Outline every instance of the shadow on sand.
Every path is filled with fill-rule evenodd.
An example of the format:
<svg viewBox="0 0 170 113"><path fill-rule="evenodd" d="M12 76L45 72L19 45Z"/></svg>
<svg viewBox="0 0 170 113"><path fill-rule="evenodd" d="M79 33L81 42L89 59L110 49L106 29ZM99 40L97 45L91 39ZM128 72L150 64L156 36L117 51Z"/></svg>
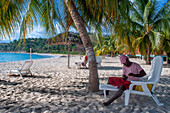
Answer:
<svg viewBox="0 0 170 113"><path fill-rule="evenodd" d="M7 85L14 85L23 84L21 82L17 83L18 82L13 82L2 80L0 80L0 84Z"/></svg>
<svg viewBox="0 0 170 113"><path fill-rule="evenodd" d="M99 67L98 70L122 70L122 67L118 67L108 66L101 66L103 67Z"/></svg>
<svg viewBox="0 0 170 113"><path fill-rule="evenodd" d="M163 68L170 68L170 64L163 64Z"/></svg>
<svg viewBox="0 0 170 113"><path fill-rule="evenodd" d="M42 76L30 75L23 75L23 78L30 78L28 77L35 78L43 78L41 79L49 78L53 78L50 76ZM13 74L8 76L15 77L20 77L20 75L15 75Z"/></svg>

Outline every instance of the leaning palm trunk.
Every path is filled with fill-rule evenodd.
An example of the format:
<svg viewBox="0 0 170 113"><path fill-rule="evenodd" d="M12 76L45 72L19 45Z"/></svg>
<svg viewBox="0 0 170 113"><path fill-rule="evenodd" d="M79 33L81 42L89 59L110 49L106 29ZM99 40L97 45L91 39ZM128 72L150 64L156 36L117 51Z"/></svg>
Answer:
<svg viewBox="0 0 170 113"><path fill-rule="evenodd" d="M89 82L87 91L90 92L95 92L99 90L99 82L97 68L95 57L95 56L92 44L87 32L87 31L81 18L77 10L75 4L71 1L73 0L64 0L65 3L68 8L68 9L73 20L78 31L83 42L84 47L86 48L86 52L88 56L89 66Z"/></svg>

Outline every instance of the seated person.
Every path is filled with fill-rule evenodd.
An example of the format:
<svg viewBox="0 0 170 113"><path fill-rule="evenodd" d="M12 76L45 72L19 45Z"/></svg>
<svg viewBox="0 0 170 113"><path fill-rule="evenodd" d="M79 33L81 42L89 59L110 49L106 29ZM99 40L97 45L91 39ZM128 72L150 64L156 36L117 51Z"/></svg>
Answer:
<svg viewBox="0 0 170 113"><path fill-rule="evenodd" d="M87 54L84 58L84 61L82 62L82 66L86 66L88 59Z"/></svg>
<svg viewBox="0 0 170 113"><path fill-rule="evenodd" d="M121 55L120 58L120 60L123 65L123 73L122 78L120 77L109 77L108 83L106 84L110 84L114 86L116 86L120 89L114 94L116 95L112 95L114 96L106 102L103 103L103 105L107 106L109 105L115 100L121 96L126 89L129 89L129 87L131 83L130 81L134 80L135 81L139 81L140 79L140 77L142 77L146 75L145 71L144 71L140 65L134 62L129 61L129 58L127 56L123 55ZM106 95L108 95L109 91L106 91Z"/></svg>
<svg viewBox="0 0 170 113"><path fill-rule="evenodd" d="M87 55L84 57L84 61L82 62L77 63L79 62L74 63L79 66L80 69L81 67L82 66L87 68L86 65L88 61L88 56Z"/></svg>

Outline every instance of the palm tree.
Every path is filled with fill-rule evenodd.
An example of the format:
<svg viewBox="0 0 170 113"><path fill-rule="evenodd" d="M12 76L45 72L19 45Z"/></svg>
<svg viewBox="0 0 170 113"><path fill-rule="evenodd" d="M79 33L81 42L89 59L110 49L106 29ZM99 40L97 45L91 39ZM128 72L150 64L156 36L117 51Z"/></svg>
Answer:
<svg viewBox="0 0 170 113"><path fill-rule="evenodd" d="M6 20L1 20L3 24L1 27L2 29L5 25L6 29L6 33L10 34L14 25L13 24L21 25L20 31L21 30L20 34L21 38L23 36L25 37L27 33L28 29L30 32L33 28L34 23L38 22L37 21L37 18L40 18L40 20L46 28L46 31L48 31L48 33L55 34L55 25L54 21L56 20L65 30L68 30L70 26L67 25L73 23L66 20L66 26L63 21L64 21L58 10L59 10L56 5L57 4L55 0L40 0L42 1L36 0L29 0L23 3L21 2L13 2L9 1L6 7L6 5L3 4L5 4L5 0L4 0L0 2L1 4L1 6L13 9L16 9L13 16L9 15L11 14L7 15L11 18L6 18ZM91 92L98 91L99 89L99 82L97 68L95 57L92 44L90 39L88 35L82 19L72 0L64 0L64 4L65 3L67 7L69 12L65 12L66 15L71 15L71 20L73 20L82 40L87 52L89 61L89 68L89 80L88 91ZM21 17L23 16L23 19L19 20L18 20L18 19L19 15ZM10 21L14 19L15 19L19 21L12 21ZM14 3L15 4L17 5L14 7L12 7ZM2 9L1 7L1 11L4 11L3 7ZM13 4L9 7L8 7L10 3L11 4ZM20 7L25 7L22 9L20 9ZM2 18L5 15L1 15ZM7 24L6 23L9 23L9 25ZM7 13L6 9L5 10ZM21 0L17 0L19 1Z"/></svg>
<svg viewBox="0 0 170 113"><path fill-rule="evenodd" d="M88 91L91 92L98 91L99 89L99 82L97 68L95 57L95 56L93 48L91 41L89 37L86 29L80 15L77 10L75 4L70 0L64 0L65 3L68 8L68 9L73 20L78 31L83 42L83 44L86 49L87 55L88 55L89 67L90 71L89 72L89 78Z"/></svg>
<svg viewBox="0 0 170 113"><path fill-rule="evenodd" d="M115 44L113 43L115 43L113 38L109 36L106 38L105 39L103 43L102 49L103 53L111 53L111 57L113 57L114 52L115 54L116 47L115 49Z"/></svg>
<svg viewBox="0 0 170 113"><path fill-rule="evenodd" d="M0 3L0 13L1 11L0 15L1 19L0 17L0 36L1 34L2 38L5 38L5 40L8 35L9 39L11 38L11 34L14 33L15 28L20 26L16 23L19 23L21 20L22 9L20 8L23 6L18 5L19 3L23 5L24 5L24 2L21 0L14 1L10 0L1 0Z"/></svg>
<svg viewBox="0 0 170 113"><path fill-rule="evenodd" d="M70 0L63 0L66 5L67 9L65 11L63 15L60 15L61 12L59 10L60 7L57 6L57 4L56 0L27 0L23 2L21 1L23 0L18 0L17 2L9 0L9 1L12 5L15 4L17 5L14 7L11 6L7 8L14 9L13 11L17 11L11 17L11 18L6 18L6 22L11 22L9 26L4 26L8 29L5 30L10 34L7 30L12 31L11 29L15 25L11 25L17 23L17 25L21 26L20 29L21 30L20 35L25 37L27 33L33 29L34 25L38 20L39 17L39 19L46 28L46 30L50 35L50 33L54 35L56 30L55 29L55 21L63 27L65 31L67 31L71 25L75 25L82 39L83 43L86 48L90 62L90 69L89 86L88 90L91 92L96 91L98 91L98 87L99 83L97 69L94 52L93 49L91 41L88 35L85 27L84 24L85 23L89 22L89 26L90 25L94 24L95 28L99 29L102 27L99 25L105 21L107 21L108 24L111 18L111 20L115 20L119 17L118 14L118 7L119 1L117 0L110 0L112 1L102 0L98 1L94 0L87 1L81 0L77 0L77 4L75 6L76 1ZM0 4L5 2L5 0L1 0ZM77 5L81 7L79 7L79 13L77 8L76 7ZM24 17L20 20L16 17L20 17ZM12 20L16 19L16 21L10 21L11 19L12 18ZM1 6L6 6L3 4L1 4ZM68 20L64 21L64 18ZM125 1L127 0L123 0L120 2ZM20 14L15 14L18 12ZM1 15L1 17L3 16L5 15ZM92 14L89 16L87 15ZM20 7L25 7L23 8Z"/></svg>
<svg viewBox="0 0 170 113"><path fill-rule="evenodd" d="M160 29L164 26L169 23L169 17L166 17L166 12L168 8L167 6L169 2L169 0L161 9L157 6L159 6L159 2L156 2L156 0L135 0L132 5L131 20L133 24L134 27L132 28L139 32L138 36L139 36L134 42L134 47L137 48L137 46L142 54L147 54L147 62L145 63L149 64L151 63L150 60L150 56L152 49L155 44L154 43L156 39L156 32L163 32L164 30L165 29Z"/></svg>

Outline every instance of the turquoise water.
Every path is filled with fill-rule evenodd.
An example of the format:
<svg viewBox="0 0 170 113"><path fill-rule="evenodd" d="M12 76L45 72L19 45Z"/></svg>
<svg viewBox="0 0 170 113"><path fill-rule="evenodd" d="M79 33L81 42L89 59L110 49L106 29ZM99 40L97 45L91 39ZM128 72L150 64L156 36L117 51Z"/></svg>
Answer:
<svg viewBox="0 0 170 113"><path fill-rule="evenodd" d="M0 62L8 62L19 61L30 60L30 54L26 53L0 53ZM37 59L50 58L54 56L43 55L33 54L31 54L31 55L32 59Z"/></svg>

